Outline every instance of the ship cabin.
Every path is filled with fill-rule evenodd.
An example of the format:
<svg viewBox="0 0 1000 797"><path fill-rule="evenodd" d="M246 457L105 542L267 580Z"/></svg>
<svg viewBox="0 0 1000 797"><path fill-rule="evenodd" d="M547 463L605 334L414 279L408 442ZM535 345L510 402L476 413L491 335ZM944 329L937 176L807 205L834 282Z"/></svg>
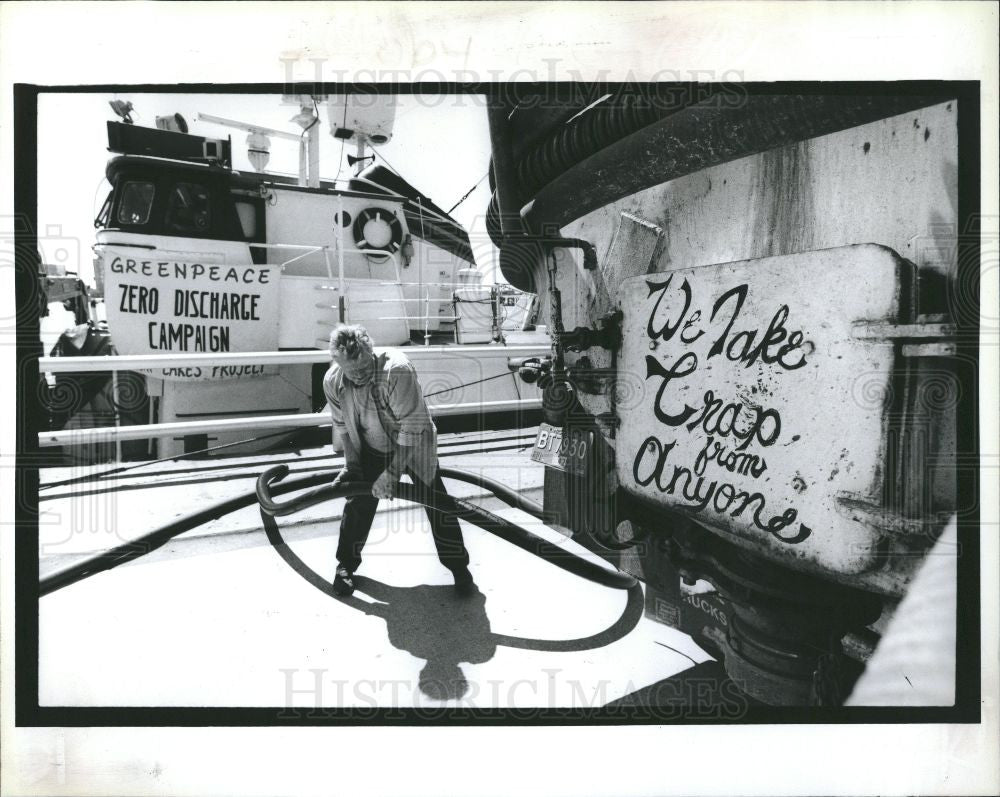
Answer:
<svg viewBox="0 0 1000 797"><path fill-rule="evenodd" d="M110 248L139 262L183 258L188 262L219 261L228 265L253 264L278 266L282 278L279 348L306 348L325 345L331 327L341 319L364 324L384 345L401 345L411 342L455 342L457 329L453 298L456 288L479 285L481 279L467 232L455 220L399 176L377 164L342 184L324 180L318 188L300 186L292 176L238 172L212 164L200 164L148 156L118 155L108 163L106 175L112 187L96 220L98 251ZM323 283L325 303L316 301L316 281Z"/></svg>
<svg viewBox="0 0 1000 797"><path fill-rule="evenodd" d="M449 214L395 173L378 164L342 181L305 185L302 177L231 169L230 142L109 121L109 149L115 153L105 170L111 189L96 219L95 274L99 294L103 295L111 339L119 355L139 355L326 350L331 332L340 321L365 325L378 346L418 346L430 356L427 344L488 344L502 338L502 327L524 329L534 297L505 286L483 285L467 232ZM307 365L218 365L165 367L144 371L152 422L195 421L221 417L289 415L319 411L325 403L321 385L326 363ZM241 433L223 433L210 437L189 434L160 442L160 456L238 439ZM431 371L448 374L449 384L479 379L482 362L469 355L464 366L435 364ZM514 385L501 398L519 398Z"/></svg>

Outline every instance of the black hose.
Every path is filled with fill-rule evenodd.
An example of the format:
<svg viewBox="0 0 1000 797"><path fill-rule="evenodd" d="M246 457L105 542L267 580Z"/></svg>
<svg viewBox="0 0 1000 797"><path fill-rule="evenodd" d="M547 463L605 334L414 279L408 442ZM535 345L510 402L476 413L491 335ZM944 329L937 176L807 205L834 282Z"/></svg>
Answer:
<svg viewBox="0 0 1000 797"><path fill-rule="evenodd" d="M627 590L637 583L635 578L623 572L603 567L580 557L536 536L520 526L460 499L434 492L429 496L419 494L413 485L402 483L397 486L397 497L447 513L472 523L533 554L569 572L605 586ZM364 483L345 483L318 488L284 503L274 502L271 489L288 474L287 465L279 465L264 472L257 480L257 498L262 510L274 516L291 514L324 501L349 495L370 493L371 485ZM492 480L458 471L468 481L485 486ZM502 500L517 496L505 487L498 485L502 490L495 495ZM280 485L279 490L286 493L289 485L307 486L302 479ZM456 472L451 470L451 479Z"/></svg>
<svg viewBox="0 0 1000 797"><path fill-rule="evenodd" d="M671 98L622 94L590 107L561 126L557 127L539 144L520 158L514 166L524 200L530 198L541 187L555 177L600 149L636 131L680 110L692 101L693 97Z"/></svg>
<svg viewBox="0 0 1000 797"><path fill-rule="evenodd" d="M498 481L476 474L449 468L440 468L439 472L442 477L474 484L490 491L498 498L513 507L520 509L542 521L547 523L543 506L513 490ZM583 533L600 548L606 551L617 553L634 548L647 537L649 533L641 533L629 540L623 541L584 531Z"/></svg>
<svg viewBox="0 0 1000 797"><path fill-rule="evenodd" d="M257 498L256 493L252 491L223 501L175 520L147 534L40 579L39 584L39 596L43 596L88 577L141 557L161 547L175 537L185 532L230 513L254 504ZM330 473L327 471L307 476L277 487L275 492L282 493L330 482Z"/></svg>
<svg viewBox="0 0 1000 797"><path fill-rule="evenodd" d="M582 111L561 125L555 126L540 142L513 161L513 173L520 202L527 202L544 186L577 164L604 148L695 103L709 98L716 90L705 85L693 89L670 87L661 92L656 89L635 94L618 94ZM498 193L491 184L493 192L486 214L486 229L491 240L499 248L507 233L503 227ZM508 215L519 209L507 208Z"/></svg>
<svg viewBox="0 0 1000 797"><path fill-rule="evenodd" d="M528 498L497 481L481 475L450 468L439 468L439 474L444 478L473 484L481 487L491 492L498 498L510 506L521 510L540 520L545 520L545 513L542 505Z"/></svg>
<svg viewBox="0 0 1000 797"><path fill-rule="evenodd" d="M267 471L259 477L256 490L226 500L173 521L147 534L40 579L39 596L44 596L91 576L144 556L161 547L178 535L230 513L258 502L262 482L266 485L261 507L271 514L287 514L330 499L370 493L371 485L363 483L342 484L333 489L330 471L313 474L280 484L275 484L289 474L288 465L280 465ZM465 502L456 502L449 496L444 496L453 503L450 507L445 501L435 507L455 514L495 534L572 572L600 583L619 588L627 588L636 582L631 576L602 568L546 542L513 524ZM539 518L542 507L487 478L450 469L441 469L442 476L470 482L494 491L498 498ZM271 496L326 484L327 485L283 505L274 503ZM400 497L415 501L412 485L400 484Z"/></svg>

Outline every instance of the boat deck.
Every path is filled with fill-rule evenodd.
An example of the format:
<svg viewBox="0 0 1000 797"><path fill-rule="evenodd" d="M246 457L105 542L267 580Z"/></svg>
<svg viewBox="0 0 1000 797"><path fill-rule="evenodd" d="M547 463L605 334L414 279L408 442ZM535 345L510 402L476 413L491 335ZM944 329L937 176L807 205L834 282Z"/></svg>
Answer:
<svg viewBox="0 0 1000 797"><path fill-rule="evenodd" d="M644 699L655 685L711 668L715 662L689 636L644 616L644 585L621 591L589 582L466 522L461 523L477 588L467 599L455 595L449 574L438 561L423 510L400 501L383 501L373 526L353 597L337 599L285 563L266 538L256 504L182 535L152 553L44 596L39 605L39 693L42 706L474 707L479 708L567 707L585 708ZM106 479L41 489L39 563L42 576L147 532L195 509L252 490L257 475L272 464L289 463L293 476L337 466L328 447L289 454L156 464ZM440 436L442 461L446 466L481 472L540 500L544 468L529 460L533 429ZM283 540L326 585L333 579L338 522L343 503L339 499L278 520ZM472 485L450 482L448 489L581 556L600 561L593 553L519 510L507 508ZM45 469L42 485L81 476L80 469Z"/></svg>

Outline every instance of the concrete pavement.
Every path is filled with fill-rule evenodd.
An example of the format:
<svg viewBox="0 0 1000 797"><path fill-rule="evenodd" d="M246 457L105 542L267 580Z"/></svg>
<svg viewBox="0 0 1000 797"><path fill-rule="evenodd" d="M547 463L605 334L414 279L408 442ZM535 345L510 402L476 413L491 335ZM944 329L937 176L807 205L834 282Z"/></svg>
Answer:
<svg viewBox="0 0 1000 797"><path fill-rule="evenodd" d="M643 616L643 586L624 592L588 582L467 523L462 524L477 590L465 600L454 593L449 573L438 562L424 512L400 501L384 502L372 530L353 596L340 600L313 585L285 563L266 540L256 507L219 521L219 529L186 533L152 554L42 597L39 610L41 705L348 707L466 706L483 708L592 707L606 704L710 659L688 636ZM244 477L197 490L188 485L128 490L106 505L117 516L128 506L130 528L149 528L198 507L191 502L248 486ZM325 583L333 579L337 527L333 503L314 508L317 516L280 518L283 538L297 557ZM527 448L507 454L458 453L447 465L464 469L486 468L485 474L528 490L539 488L543 470L529 461ZM61 546L50 541L40 568L66 563L109 534L73 533ZM518 510L490 508L559 545L596 560L587 550ZM63 498L63 515L90 511L86 500ZM478 488L453 484L456 493L468 495ZM178 497L186 491L192 499L182 506Z"/></svg>

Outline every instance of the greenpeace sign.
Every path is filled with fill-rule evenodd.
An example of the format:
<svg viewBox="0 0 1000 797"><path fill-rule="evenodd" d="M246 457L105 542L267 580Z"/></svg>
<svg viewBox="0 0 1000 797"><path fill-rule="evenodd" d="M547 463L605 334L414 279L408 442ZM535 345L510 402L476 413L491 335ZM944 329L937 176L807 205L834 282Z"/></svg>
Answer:
<svg viewBox="0 0 1000 797"><path fill-rule="evenodd" d="M105 298L109 328L117 350L122 354L137 354L254 351L274 351L278 346L279 272L272 266L212 264L196 262L140 260L108 250L105 256ZM262 366L219 367L160 369L160 377L170 379L231 378L262 375L273 370Z"/></svg>

